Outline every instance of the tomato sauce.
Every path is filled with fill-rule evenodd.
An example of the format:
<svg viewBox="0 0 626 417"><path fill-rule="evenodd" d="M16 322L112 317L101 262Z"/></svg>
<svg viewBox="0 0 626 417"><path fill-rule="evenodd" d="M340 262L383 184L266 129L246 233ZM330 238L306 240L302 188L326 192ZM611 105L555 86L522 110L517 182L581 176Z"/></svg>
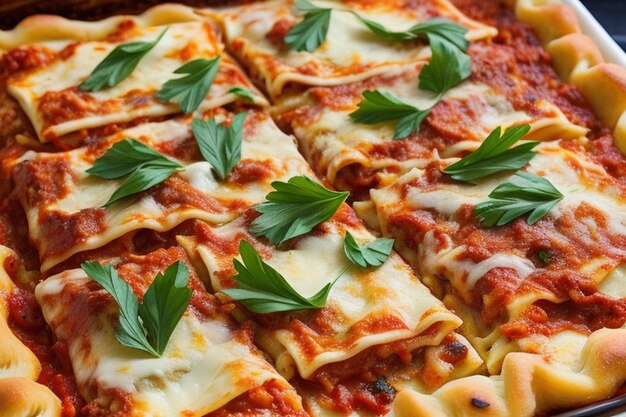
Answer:
<svg viewBox="0 0 626 417"><path fill-rule="evenodd" d="M206 415L206 417L227 417L235 415L243 415L247 416L266 415L298 417L305 417L308 415L303 410L299 410L299 400L295 393L289 391L278 381L274 379L265 382L262 386L251 389L228 403L217 410Z"/></svg>
<svg viewBox="0 0 626 417"><path fill-rule="evenodd" d="M17 165L13 173L15 180L18 185L16 189L20 196L26 207L37 207L51 204L65 197L71 190L68 182L75 180L69 158L43 158L32 161L25 161Z"/></svg>
<svg viewBox="0 0 626 417"><path fill-rule="evenodd" d="M45 256L48 257L61 254L68 250L74 246L83 242L89 237L104 232L107 226L106 221L106 211L102 208L89 208L76 213L68 213L60 211L54 211L47 213L44 217L40 218L40 226L42 234L42 241L46 242Z"/></svg>

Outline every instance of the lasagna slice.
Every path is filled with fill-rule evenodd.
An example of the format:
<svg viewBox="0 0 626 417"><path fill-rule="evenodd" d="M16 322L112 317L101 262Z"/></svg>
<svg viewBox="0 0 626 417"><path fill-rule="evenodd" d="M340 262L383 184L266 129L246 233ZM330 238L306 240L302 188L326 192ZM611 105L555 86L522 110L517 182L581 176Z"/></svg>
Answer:
<svg viewBox="0 0 626 417"><path fill-rule="evenodd" d="M229 408L232 401L235 408L245 402L247 415L283 415L304 416L300 399L293 389L272 367L252 344L251 327L238 328L224 312L217 298L207 293L191 269L188 286L193 290L190 303L176 327L162 356L155 357L123 345L116 339L115 330L118 323L119 309L110 294L80 269L73 269L53 276L38 284L35 293L46 318L58 340L67 345L78 388L88 404L81 411L88 416L105 415L155 417L200 417L224 407ZM176 246L165 249L159 249L146 255L123 254L119 260L111 259L122 279L128 283L136 294L141 295L160 271L177 261L187 262L184 251Z"/></svg>
<svg viewBox="0 0 626 417"><path fill-rule="evenodd" d="M526 138L539 140L572 139L584 136L589 129L570 122L556 105L547 99L537 97L532 106L521 105L510 92L504 92L487 80L471 78L449 90L439 102L433 94L418 88L418 78L424 63L418 63L389 71L384 74L358 83L332 87L319 87L310 89L303 95L282 98L273 110L280 124L290 127L299 141L302 152L318 174L324 177L337 188L352 190L359 199L371 189L389 183L412 168L423 168L436 156L451 157L474 151L495 127L528 124L532 127ZM359 109L365 91L378 91L391 94L403 102L421 110L432 109L417 131L403 140L394 140L394 131L397 121L382 122L373 125L360 123L349 116ZM523 81L511 75L509 81L523 88Z"/></svg>
<svg viewBox="0 0 626 417"><path fill-rule="evenodd" d="M498 33L495 29L467 18L447 0L431 0L420 2L408 2L400 0L385 1L381 0L363 2L351 0L337 1L314 1L316 7L333 9L325 42L313 52L294 51L285 42L285 36L289 30L302 20L302 13L296 11L294 0L279 0L243 6L220 13L209 13L222 21L228 48L250 71L260 84L264 86L271 97L277 97L288 84L321 86L349 84L385 72L391 67L430 58L430 50L425 44L418 42L398 42L381 39L372 33L351 12L381 24L395 31L405 30L414 25L435 18L446 18L464 26L469 30L466 37L471 40L488 38Z"/></svg>
<svg viewBox="0 0 626 417"><path fill-rule="evenodd" d="M539 351L561 332L572 331L587 335L603 327L620 328L626 321L626 300L622 289L615 293L616 284L603 286L603 281L626 262L626 204L624 188L574 142L558 141L543 143L536 148L538 153L523 170L548 180L564 196L543 218L530 226L523 217L501 226L486 229L475 216L474 209L477 204L487 200L489 193L512 174L502 173L478 181L474 184L453 182L442 170L451 160L434 161L423 170L414 169L389 187L371 192L375 215L368 213L370 219L378 218L380 228L385 234L396 238L397 248L405 259L413 266L431 290L464 319L462 333L466 335L485 359L490 372L498 373L505 355L511 351ZM373 205L362 204L358 208L364 212Z"/></svg>
<svg viewBox="0 0 626 417"><path fill-rule="evenodd" d="M285 180L295 175L311 173L310 169L297 150L292 138L282 133L268 116L258 112L249 112L243 128L242 158L225 180L219 181L213 175L211 165L202 159L190 130L191 119L174 119L164 122L143 124L116 134L101 144L60 153L27 153L13 171L17 190L28 219L29 233L39 252L43 271L47 270L75 253L99 247L130 231L145 228L161 231L168 230L187 219L196 218L217 225L233 220L247 208L264 200L271 187L271 181ZM144 192L121 200L107 207L103 206L123 181L101 179L86 172L111 145L127 137L134 138L172 159L179 161L185 167L168 179ZM219 110L211 113L219 122L231 118L232 114Z"/></svg>
<svg viewBox="0 0 626 417"><path fill-rule="evenodd" d="M42 141L48 141L77 131L128 122L138 118L162 116L180 112L180 107L176 104L158 100L155 95L166 81L182 77L173 72L183 65L197 59L210 59L221 56L219 67L207 96L200 107L201 111L220 106L243 99L229 90L234 87L242 87L249 90L254 102L265 105L266 101L253 87L246 76L233 60L225 54L216 34L208 23L199 22L177 23L166 26L143 27L129 21L120 23L117 29L99 41L54 41L22 46L7 52L4 58L15 68L26 68L9 75L7 82L8 92L19 101ZM162 38L145 54L131 74L115 86L97 91L82 91L79 86L115 47L124 44L155 41L162 33Z"/></svg>
<svg viewBox="0 0 626 417"><path fill-rule="evenodd" d="M233 259L239 257L239 245L242 240L252 244L268 265L277 270L298 293L305 297L311 296L327 284L337 280L330 292L326 306L319 309L267 314L250 314L262 326L256 342L274 358L278 371L289 378L295 375L308 380L314 380L328 388L340 381L364 373L368 369L398 360L409 361L413 351L424 346L437 345L454 329L460 325L460 320L433 297L411 272L408 266L396 255L392 254L383 265L377 268L362 268L350 263L344 252L344 236L348 231L359 241L374 239L348 206L344 204L332 219L319 225L308 234L294 239L278 249L263 239L255 238L248 229L257 214L252 209L238 220L217 228L199 223L194 237L179 238L193 257L206 267L208 284L215 291L236 287Z"/></svg>

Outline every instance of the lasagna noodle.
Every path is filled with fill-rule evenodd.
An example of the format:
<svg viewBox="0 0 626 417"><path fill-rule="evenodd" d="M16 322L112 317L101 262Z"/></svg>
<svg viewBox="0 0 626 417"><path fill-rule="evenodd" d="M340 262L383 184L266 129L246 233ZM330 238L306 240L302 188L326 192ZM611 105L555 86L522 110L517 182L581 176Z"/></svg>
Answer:
<svg viewBox="0 0 626 417"><path fill-rule="evenodd" d="M241 160L226 180L219 181L213 176L210 164L196 159L183 159L190 149L196 149L187 119L145 124L121 132L108 139L107 146L126 137L135 138L158 150L179 155L184 169L148 191L122 200L105 208L101 207L120 185L122 180L105 180L90 175L85 172L94 162L96 155L106 151L83 148L61 153L26 153L23 162L14 170L16 183L28 220L30 236L39 251L44 272L75 253L100 247L125 233L142 228L165 231L190 218L200 219L216 225L231 221L246 208L263 201L272 188L271 181L285 180L295 175L311 173L310 169L298 152L292 138L282 133L266 115L253 111L247 116L244 129Z"/></svg>
<svg viewBox="0 0 626 417"><path fill-rule="evenodd" d="M140 117L155 117L180 112L178 104L158 101L154 95L166 81L181 77L173 72L183 64L195 59L208 59L221 56L220 66L207 96L200 107L200 111L221 106L242 99L228 91L234 87L243 87L251 91L255 102L265 105L266 101L256 90L235 62L224 53L216 35L208 23L198 22L189 22L157 27L140 27L122 24L115 36L123 40L79 42L46 42L32 46L32 54L50 55L34 69L11 75L7 83L9 93L18 100L34 126L37 133L43 142L80 130L94 128L116 123L124 123ZM139 41L146 42L154 40L165 29L165 34L155 47L144 56L130 76L115 86L96 92L81 91L78 87L104 58L119 44ZM23 53L18 49L15 54ZM29 54L27 45L25 51Z"/></svg>
<svg viewBox="0 0 626 417"><path fill-rule="evenodd" d="M269 265L283 275L292 287L305 297L310 297L327 284L338 278L330 293L326 307L320 309L276 314L283 319L271 324L261 315L255 315L263 327L261 340L271 341L271 346L266 348L275 359L278 370L289 378L296 369L301 378L314 379L317 372L332 372L332 368L323 369L325 365L337 363L348 359L369 348L382 359L391 355L398 348L409 352L426 345L436 345L452 330L460 325L460 320L445 308L414 276L406 264L394 253L381 267L364 269L350 264L344 253L343 242L345 233L349 231L360 242L373 240L373 236L358 221L349 207L343 206L333 219L320 225L309 234L298 238L280 250L253 237L249 231L252 213L219 228L204 227L199 239L179 238L190 253L198 255L206 267L210 284L214 291L237 286L231 277L235 275L232 259L239 256L238 248L240 241L245 240L253 244Z"/></svg>
<svg viewBox="0 0 626 417"><path fill-rule="evenodd" d="M382 24L396 31L401 31L421 22L438 17L448 18L468 28L467 38L473 40L489 38L497 33L495 29L467 18L446 0L431 0L410 5L401 0L385 1L369 1L365 4L355 1L314 1L316 6L333 9L326 41L314 52L294 51L284 44L284 34L302 18L296 16L294 2L281 0L239 7L216 15L222 21L228 45L233 54L246 64L272 97L277 97L287 84L293 83L318 86L339 85L359 81L386 71L391 67L430 58L430 49L424 45L414 42L403 43L384 40L371 33L350 11L358 13L364 17Z"/></svg>
<svg viewBox="0 0 626 417"><path fill-rule="evenodd" d="M436 156L451 157L475 150L489 133L498 126L505 128L515 125L528 124L532 127L526 138L539 140L570 139L583 137L589 129L571 123L557 107L545 99L537 99L532 110L517 109L507 96L488 85L470 78L447 92L439 105L431 93L418 89L419 72L424 64L419 63L390 71L385 74L353 85L310 89L305 96L284 99L272 111L291 125L305 156L319 174L325 177L334 185L341 188L349 188L349 180L341 177L340 171L351 165L359 166L366 177L368 171L377 172L387 182L391 181L389 174L402 174L413 168L422 168ZM393 141L395 121L369 125L357 123L350 118L350 113L356 111L363 98L362 91L377 90L390 93L407 103L419 109L428 109L435 105L420 131L401 141ZM459 116L459 110L467 114Z"/></svg>
<svg viewBox="0 0 626 417"><path fill-rule="evenodd" d="M400 252L416 269L425 282L437 293L445 292L447 304L456 309L465 319L468 337L481 348L491 372L498 372L503 356L512 348L494 324L511 321L519 317L540 299L557 305L570 300L571 295L602 282L609 273L626 261L626 248L623 244L626 228L624 192L619 183L581 151L560 142L546 142L537 147L538 155L533 158L525 170L548 179L565 197L542 220L530 228L522 219L487 232L476 227L471 208L487 198L488 194L510 174L496 175L473 184L454 183L444 177L430 175L452 161L436 161L424 170L413 170L389 187L371 192L381 231L396 238ZM547 250L552 260L546 263L538 258L538 251ZM470 310L477 302L482 306L482 313ZM491 295L483 294L486 288L492 288ZM438 278L444 278L444 290Z"/></svg>
<svg viewBox="0 0 626 417"><path fill-rule="evenodd" d="M271 382L277 387L275 394L283 397L281 402L290 409L283 411L290 415L301 415L300 399L290 386L265 360L252 344L245 330L236 330L230 319L218 310L218 301L206 292L192 270L189 285L194 291L189 306L174 331L162 356L154 357L120 344L115 335L119 310L111 296L80 269L66 271L46 279L37 286L35 293L46 319L58 339L67 345L78 388L88 404L85 408L95 415L114 413L121 416L154 417L201 416L216 410L249 391L256 390ZM182 249L174 247L166 250L161 249L144 256L132 255L121 261L114 261L121 277L131 284L135 291L144 292L160 267L185 259ZM247 408L254 410L259 408L251 402ZM272 405L280 401L273 399Z"/></svg>
<svg viewBox="0 0 626 417"><path fill-rule="evenodd" d="M7 321L9 312L7 298L16 287L3 266L15 255L10 249L4 246L0 246L0 287L0 414L4 417L20 417L34 415L41 417L61 417L61 402L48 388L35 382L39 375L41 368L39 361L36 357L11 331Z"/></svg>

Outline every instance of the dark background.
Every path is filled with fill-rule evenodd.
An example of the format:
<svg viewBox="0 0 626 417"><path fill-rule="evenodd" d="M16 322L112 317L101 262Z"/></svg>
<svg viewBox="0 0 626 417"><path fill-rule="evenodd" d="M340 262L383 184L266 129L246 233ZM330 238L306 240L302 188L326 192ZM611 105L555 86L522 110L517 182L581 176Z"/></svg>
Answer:
<svg viewBox="0 0 626 417"><path fill-rule="evenodd" d="M626 50L626 0L582 0L583 4L589 9L596 18L619 44L622 48Z"/></svg>

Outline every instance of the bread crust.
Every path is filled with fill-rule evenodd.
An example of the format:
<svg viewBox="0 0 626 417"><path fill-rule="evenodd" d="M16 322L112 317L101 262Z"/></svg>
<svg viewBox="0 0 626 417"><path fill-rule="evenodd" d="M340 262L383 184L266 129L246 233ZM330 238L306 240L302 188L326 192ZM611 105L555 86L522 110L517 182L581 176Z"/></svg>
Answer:
<svg viewBox="0 0 626 417"><path fill-rule="evenodd" d="M4 269L0 266L0 415L4 417L57 417L61 415L61 409L60 400L46 387L34 381L39 377L41 366L37 358L11 331L7 323L8 311L7 295L14 290L15 286ZM0 245L0 265L4 265L6 259L14 254L9 248Z"/></svg>
<svg viewBox="0 0 626 417"><path fill-rule="evenodd" d="M616 144L622 153L626 156L626 69L618 65L610 63L600 63L586 70L578 72L572 77L571 82L580 89L596 113L605 125L613 130L613 132Z"/></svg>
<svg viewBox="0 0 626 417"><path fill-rule="evenodd" d="M37 379L41 370L41 365L35 355L23 344L19 340L11 331L7 323L8 313L8 307L7 298L15 286L4 269L0 267L0 378L13 377L21 377L33 380ZM13 252L6 247L0 245L0 265L3 265L5 261L8 257L13 256Z"/></svg>
<svg viewBox="0 0 626 417"><path fill-rule="evenodd" d="M4 417L61 417L61 402L47 387L26 378L13 377L9 378L0 379L0 414Z"/></svg>
<svg viewBox="0 0 626 417"><path fill-rule="evenodd" d="M547 44L546 49L553 59L552 64L558 75L563 81L570 82L575 75L579 73L604 62L602 55L594 42L588 36L578 33L572 33L553 40Z"/></svg>

